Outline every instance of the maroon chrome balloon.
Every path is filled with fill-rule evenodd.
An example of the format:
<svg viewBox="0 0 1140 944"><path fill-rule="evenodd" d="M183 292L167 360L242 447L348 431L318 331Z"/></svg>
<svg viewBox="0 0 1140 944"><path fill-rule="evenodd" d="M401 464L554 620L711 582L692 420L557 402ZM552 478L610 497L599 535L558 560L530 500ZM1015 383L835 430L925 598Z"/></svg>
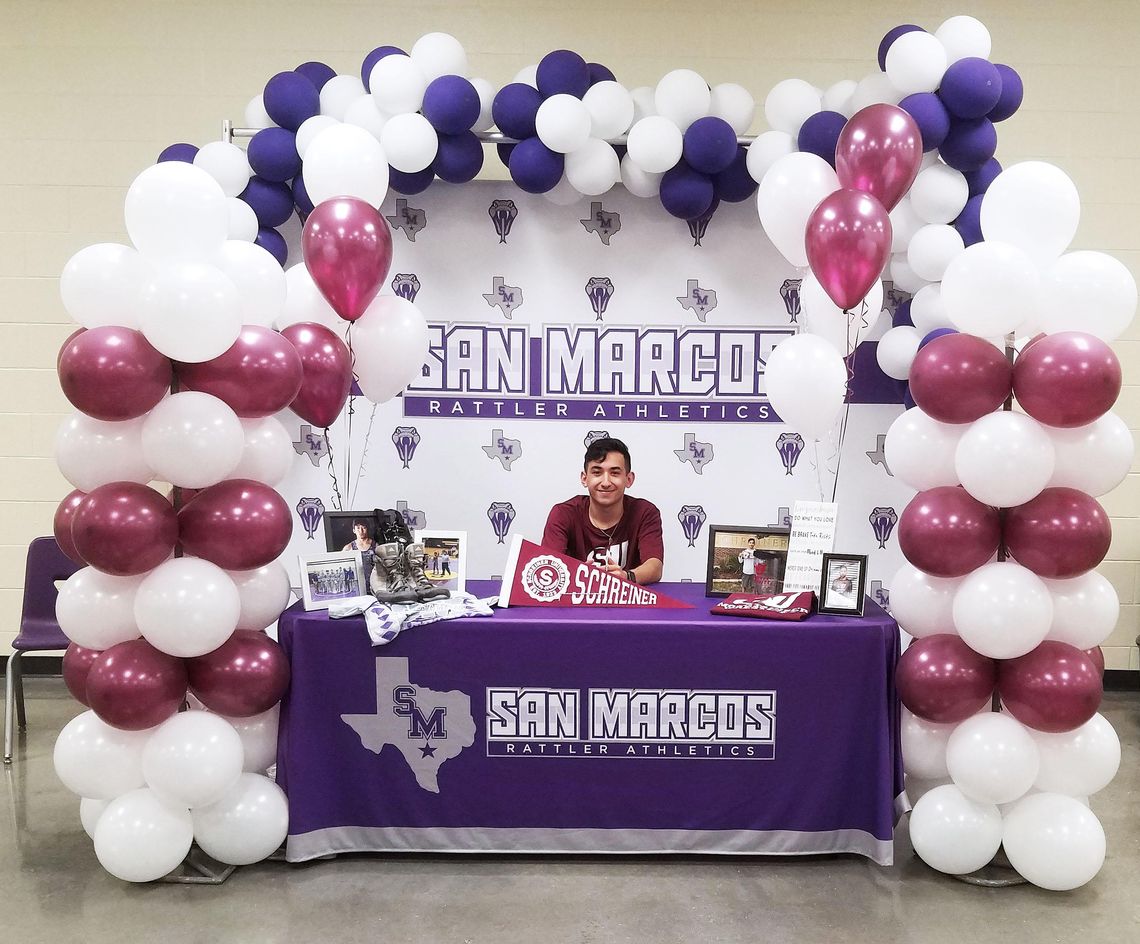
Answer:
<svg viewBox="0 0 1140 944"><path fill-rule="evenodd" d="M937 634L914 640L901 657L896 668L896 684L901 702L915 715L935 723L957 723L980 711L990 700L997 678L997 668L992 660L978 654L955 634Z"/></svg>
<svg viewBox="0 0 1140 944"><path fill-rule="evenodd" d="M805 233L805 248L811 270L832 301L845 311L861 301L881 275L890 257L892 228L887 211L875 197L857 190L845 189L833 192L819 203L809 217Z"/></svg>
<svg viewBox="0 0 1140 944"><path fill-rule="evenodd" d="M129 482L113 482L99 487L90 492L74 516L72 524L72 536L76 550L90 565L101 571L118 576L128 576L146 573L166 560L174 550L178 537L178 526L175 511L170 503L163 495L147 486Z"/></svg>
<svg viewBox="0 0 1140 944"><path fill-rule="evenodd" d="M239 339L226 352L211 360L199 363L175 362L175 372L180 384L188 389L212 394L227 403L239 417L258 418L271 415L289 406L300 391L303 373L300 355L289 340L270 328L256 325L243 326Z"/></svg>
<svg viewBox="0 0 1140 944"><path fill-rule="evenodd" d="M1029 502L1007 510L1004 525L1004 540L1010 555L1020 564L1041 577L1052 579L1064 579L1080 576L1097 566L1107 554L1112 538L1111 522L1104 509L1096 499L1074 488L1053 487L1044 490Z"/></svg>
<svg viewBox="0 0 1140 944"><path fill-rule="evenodd" d="M1050 733L1059 733L1073 730L1088 721L1098 711L1103 695L1102 674L1088 654L1068 644L1055 641L1045 641L1029 653L1016 659L1001 661L998 670L998 691L1004 706L1015 718L1033 729Z"/></svg>
<svg viewBox="0 0 1140 944"><path fill-rule="evenodd" d="M996 509L979 502L960 487L943 486L918 493L904 510L899 522L899 545L906 559L917 568L934 576L950 578L963 576L988 562L998 549L1001 537L1000 515Z"/></svg>
<svg viewBox="0 0 1140 944"><path fill-rule="evenodd" d="M361 316L378 293L390 269L392 258L392 237L387 222L378 210L362 199L344 196L329 199L317 205L306 219L302 235L302 251L305 264L315 284L337 314L345 320L353 321Z"/></svg>
<svg viewBox="0 0 1140 944"><path fill-rule="evenodd" d="M260 631L236 630L223 645L208 654L187 660L187 667L190 690L210 710L229 717L248 717L267 711L282 698L289 684L290 672L288 660L279 644Z"/></svg>
<svg viewBox="0 0 1140 944"><path fill-rule="evenodd" d="M971 423L1001 407L1013 389L1013 369L1005 355L987 340L967 334L958 333L939 337L922 347L913 361L908 378L911 394L917 406L934 419L949 424Z"/></svg>
<svg viewBox="0 0 1140 944"><path fill-rule="evenodd" d="M157 650L145 640L137 639L117 644L106 650L94 661L87 679L88 704L103 721L116 728L127 730L144 730L158 725L177 712L185 699L187 688L187 674L182 660Z"/></svg>
<svg viewBox="0 0 1140 944"><path fill-rule="evenodd" d="M855 113L845 124L838 138L835 155L836 172L841 186L874 195L888 211L893 209L910 188L919 171L923 155L921 132L912 116L897 106L885 104L873 104Z"/></svg>
<svg viewBox="0 0 1140 944"><path fill-rule="evenodd" d="M86 689L88 677L94 662L101 656L103 651L79 646L74 643L69 643L62 660L62 673L66 686L73 697L86 706L90 707Z"/></svg>
<svg viewBox="0 0 1140 944"><path fill-rule="evenodd" d="M1026 413L1048 426L1067 428L1079 427L1094 422L1111 408L1119 395L1122 384L1122 372L1118 359L1107 343L1094 336L1078 332L1063 332L1043 337L1024 349L1013 367L1013 387L1016 398Z"/></svg>
<svg viewBox="0 0 1140 944"><path fill-rule="evenodd" d="M293 532L289 506L275 490L264 484L249 479L230 479L201 490L177 514L180 540L187 553L210 561L227 570L247 570L262 567L274 560L284 551Z"/></svg>
<svg viewBox="0 0 1140 944"><path fill-rule="evenodd" d="M58 361L60 384L67 399L81 412L100 420L119 421L140 417L150 410L169 392L172 376L171 362L148 342L140 331L120 326L100 326L73 335L62 348Z"/></svg>
<svg viewBox="0 0 1140 944"><path fill-rule="evenodd" d="M326 428L338 417L350 393L352 384L352 355L344 342L327 327L314 323L298 323L283 329L281 335L291 342L299 355L302 363L302 382L300 390L289 406L298 416L320 428Z"/></svg>
<svg viewBox="0 0 1140 944"><path fill-rule="evenodd" d="M82 558L75 546L71 530L75 514L85 501L87 494L79 489L75 489L66 496L57 507L53 522L53 532L58 544L65 555L80 565L86 565L87 561Z"/></svg>
<svg viewBox="0 0 1140 944"><path fill-rule="evenodd" d="M1103 651L1101 647L1097 646L1084 651L1089 657L1092 662L1103 679L1105 668L1105 661Z"/></svg>

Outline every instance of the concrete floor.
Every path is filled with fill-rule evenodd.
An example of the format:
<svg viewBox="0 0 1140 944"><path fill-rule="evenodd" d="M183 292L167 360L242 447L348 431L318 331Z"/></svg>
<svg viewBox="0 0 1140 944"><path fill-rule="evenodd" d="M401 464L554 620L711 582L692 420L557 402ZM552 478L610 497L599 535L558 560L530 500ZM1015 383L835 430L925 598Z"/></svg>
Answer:
<svg viewBox="0 0 1140 944"><path fill-rule="evenodd" d="M0 814L0 881L6 937L13 942L209 942L273 944L286 941L453 942L460 944L658 942L906 942L970 944L1032 942L1127 942L1140 940L1140 693L1109 693L1102 709L1119 733L1125 750L1117 781L1092 800L1109 838L1107 865L1089 886L1063 895L1027 887L988 889L966 885L928 869L911 852L905 820L896 832L896 865L883 869L856 857L803 859L447 856L355 856L297 866L272 861L240 869L222 886L128 885L102 871L78 819L78 801L55 779L51 758L56 732L80 709L57 678L27 683L29 728L11 768L4 771L4 814Z"/></svg>

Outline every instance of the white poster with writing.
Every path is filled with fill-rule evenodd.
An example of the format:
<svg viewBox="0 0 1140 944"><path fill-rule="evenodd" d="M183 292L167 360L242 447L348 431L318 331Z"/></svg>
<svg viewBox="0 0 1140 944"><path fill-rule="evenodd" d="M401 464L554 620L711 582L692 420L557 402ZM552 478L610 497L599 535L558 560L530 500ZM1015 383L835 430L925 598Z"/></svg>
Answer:
<svg viewBox="0 0 1140 944"><path fill-rule="evenodd" d="M834 550L838 505L834 503L806 501L796 501L793 506L791 530L783 590L787 592L811 590L818 591L821 583L823 555Z"/></svg>

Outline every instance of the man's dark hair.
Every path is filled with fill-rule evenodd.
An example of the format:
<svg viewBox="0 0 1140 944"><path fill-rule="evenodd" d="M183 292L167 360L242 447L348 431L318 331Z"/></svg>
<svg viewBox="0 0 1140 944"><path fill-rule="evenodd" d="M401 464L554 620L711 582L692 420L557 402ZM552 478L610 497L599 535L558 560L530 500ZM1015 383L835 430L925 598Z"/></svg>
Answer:
<svg viewBox="0 0 1140 944"><path fill-rule="evenodd" d="M353 530L358 526L364 526L369 537L372 537L374 533L374 524L372 521L357 518L353 520L351 526Z"/></svg>
<svg viewBox="0 0 1140 944"><path fill-rule="evenodd" d="M601 462L609 453L616 452L623 456L627 472L631 471L631 462L629 450L622 440L609 437L605 437L596 440L590 444L585 453L583 467L584 471L592 462Z"/></svg>

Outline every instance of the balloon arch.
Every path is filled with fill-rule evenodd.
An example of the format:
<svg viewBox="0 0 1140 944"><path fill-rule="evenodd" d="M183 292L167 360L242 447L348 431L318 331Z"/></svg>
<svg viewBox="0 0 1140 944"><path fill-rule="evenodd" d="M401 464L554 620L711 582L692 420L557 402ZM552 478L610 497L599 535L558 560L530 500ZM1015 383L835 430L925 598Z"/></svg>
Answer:
<svg viewBox="0 0 1140 944"><path fill-rule="evenodd" d="M1128 474L1134 446L1126 424L1110 410L1121 388L1120 367L1109 346L1135 315L1137 287L1124 265L1099 252L1066 252L1080 219L1077 189L1060 169L1037 161L1001 168L994 125L1017 112L1023 83L1011 67L990 62L990 33L973 17L952 17L932 33L910 24L891 29L879 46L879 71L820 90L798 78L777 83L762 106L771 129L744 146L756 105L746 89L676 69L651 88L625 89L607 68L560 49L498 89L468 73L466 53L454 37L433 32L405 51L385 45L366 55L358 78L312 61L272 77L246 109L247 150L228 140L171 146L129 186L124 208L130 245L94 244L73 256L60 278L63 302L80 327L59 353L59 382L76 411L57 434L58 465L76 489L58 506L54 533L65 552L83 566L59 591L58 621L72 642L63 661L69 690L90 709L65 726L54 748L57 774L75 794L102 866L125 881L154 881L177 867L194 844L225 864L255 863L278 848L288 831L285 795L265 773L275 761L278 702L288 686L288 661L265 632L290 600L289 578L279 559L292 533L290 511L276 490L295 454L277 413L287 407L321 429L340 415L354 381L376 403L402 391L425 358L427 324L410 300L379 293L392 261L391 231L377 210L388 192L419 193L436 178L458 184L477 176L490 139L518 187L565 204L621 184L682 220L707 218L721 201L756 199L761 225L783 256L806 271L801 298L810 329L779 344L766 367L770 399L786 424L818 440L833 430L847 389L844 360L819 334L846 333L850 352L860 341L854 307L881 294L884 274L910 295L876 349L882 370L909 383L906 411L890 426L885 453L895 474L918 491L899 523L906 564L890 584L893 614L913 638L898 670L914 849L933 868L956 875L977 871L1003 850L1020 875L1046 889L1071 889L1092 880L1105 858L1105 833L1085 798L1108 785L1120 762L1120 741L1101 714L1101 644L1114 628L1120 606L1111 584L1093 570L1109 550L1110 521L1097 500ZM303 261L288 268L283 224L301 217ZM170 498L147 483L173 484Z"/></svg>

